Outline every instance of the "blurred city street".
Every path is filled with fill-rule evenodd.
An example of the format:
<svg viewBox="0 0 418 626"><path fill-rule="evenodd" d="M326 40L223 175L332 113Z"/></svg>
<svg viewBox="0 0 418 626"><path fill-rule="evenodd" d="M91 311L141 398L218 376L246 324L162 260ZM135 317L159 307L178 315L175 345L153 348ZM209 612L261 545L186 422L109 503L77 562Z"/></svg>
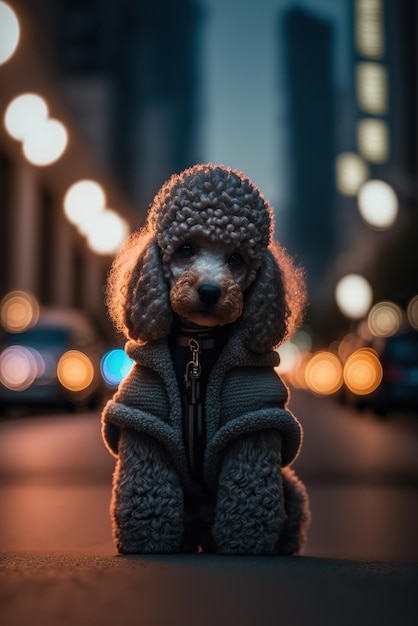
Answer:
<svg viewBox="0 0 418 626"><path fill-rule="evenodd" d="M308 488L313 518L304 557L286 558L219 557L215 555L194 555L143 557L121 557L115 555L108 512L114 461L101 442L99 413L7 418L0 423L1 515L1 547L3 576L0 609L4 614L3 624L22 624L33 610L42 623L85 623L109 623L122 604L133 624L137 608L146 624L182 624L195 622L202 609L200 623L270 624L279 620L282 588L286 588L284 610L289 623L318 623L349 624L361 607L360 624L393 624L396 614L405 617L396 623L413 623L411 611L417 608L415 591L418 573L418 544L416 526L418 515L418 426L413 415L392 415L383 422L370 413L358 414L332 400L315 397L304 392L293 392L291 407L303 424L305 433L304 446L295 467ZM206 593L219 598L214 607L206 607ZM303 593L305 601L293 611L299 593ZM75 602L85 603L85 608L75 609ZM162 603L162 593L169 604Z"/></svg>
<svg viewBox="0 0 418 626"><path fill-rule="evenodd" d="M241 626L416 626L418 611L418 101L418 3L414 0L275 0L228 2L221 0L124 0L0 0L0 626L42 625ZM176 323L157 330L164 302L187 321L210 326L204 314L213 313L213 296L241 286L242 320L216 319L216 325L252 323L244 335L258 344L259 329L273 327L278 335L254 352L259 355L280 343L278 372L292 389L290 407L304 428L304 444L293 466L308 489L312 519L304 555L293 557L229 557L212 554L118 556L113 543L109 509L115 460L106 450L101 437L100 409L133 366L122 346L127 338L150 342L170 332L169 344L174 350ZM208 182L197 195L180 193L179 224L171 241L157 227L157 206L175 216L167 182L201 164L213 164L243 182L233 193ZM205 311L179 311L172 300L173 280L202 256L195 295ZM280 281L255 298L256 282L267 272L274 251ZM159 260L169 286L138 277ZM299 329L291 336L290 327L303 299L302 274L306 280L306 309ZM271 296L276 300L272 322L253 320ZM247 183L261 213L251 219ZM296 271L292 280L282 248L293 258ZM199 353L193 353L193 372L200 377ZM152 319L149 326L138 312L141 305ZM201 209L202 227L190 216ZM135 328L121 334L122 320ZM149 337L135 336L142 323Z"/></svg>

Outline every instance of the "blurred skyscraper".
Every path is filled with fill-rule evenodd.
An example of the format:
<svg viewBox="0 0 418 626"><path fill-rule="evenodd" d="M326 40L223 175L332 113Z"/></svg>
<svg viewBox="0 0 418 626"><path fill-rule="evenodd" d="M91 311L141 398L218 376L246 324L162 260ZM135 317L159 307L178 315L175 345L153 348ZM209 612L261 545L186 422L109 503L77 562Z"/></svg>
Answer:
<svg viewBox="0 0 418 626"><path fill-rule="evenodd" d="M203 14L196 0L122 0L116 3L111 0L61 0L51 9L55 14L56 25L51 21L51 33L57 53L58 67L67 95L100 159L115 173L128 196L138 207L142 217L154 194L165 179L195 162L199 153L197 119L199 103L199 28Z"/></svg>
<svg viewBox="0 0 418 626"><path fill-rule="evenodd" d="M289 240L288 245L291 251L301 256L307 268L309 281L312 286L319 281L326 270L334 253L335 243L335 196L334 165L336 149L335 140L336 119L335 114L335 94L332 82L333 33L331 24L299 8L295 8L285 14L281 28L285 42L285 65L287 73L289 136L290 204L287 212Z"/></svg>

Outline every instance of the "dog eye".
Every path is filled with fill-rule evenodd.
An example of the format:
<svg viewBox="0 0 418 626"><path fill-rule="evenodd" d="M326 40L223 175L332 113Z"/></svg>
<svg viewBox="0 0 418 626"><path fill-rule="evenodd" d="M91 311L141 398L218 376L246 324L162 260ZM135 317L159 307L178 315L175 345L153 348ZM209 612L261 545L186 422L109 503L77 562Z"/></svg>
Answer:
<svg viewBox="0 0 418 626"><path fill-rule="evenodd" d="M234 253L229 256L228 260L228 264L233 268L237 268L241 267L244 262L244 260L241 254L237 253Z"/></svg>
<svg viewBox="0 0 418 626"><path fill-rule="evenodd" d="M188 259L193 256L194 256L195 252L194 248L193 248L192 244L188 243L181 245L176 251L176 255L180 258L183 259Z"/></svg>

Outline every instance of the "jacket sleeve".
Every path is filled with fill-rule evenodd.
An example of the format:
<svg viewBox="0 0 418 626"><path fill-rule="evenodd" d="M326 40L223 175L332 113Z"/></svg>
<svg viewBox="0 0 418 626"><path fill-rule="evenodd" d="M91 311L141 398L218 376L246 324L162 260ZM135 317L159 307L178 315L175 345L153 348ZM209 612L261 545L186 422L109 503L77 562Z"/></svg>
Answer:
<svg viewBox="0 0 418 626"><path fill-rule="evenodd" d="M216 480L223 451L228 444L241 435L262 430L276 430L281 434L282 446L282 466L289 465L298 455L302 440L302 428L296 417L287 409L288 390L273 368L265 367L245 367L231 370L226 377L221 391L219 412L220 420L218 427L208 442L206 453L206 462L207 480L213 486Z"/></svg>
<svg viewBox="0 0 418 626"><path fill-rule="evenodd" d="M105 444L113 455L117 457L120 429L124 427L136 429L154 435L156 431L160 431L162 438L167 437L169 412L170 411L168 397L163 382L157 373L148 368L135 364L128 376L122 382L118 390L110 401L106 405L102 414L102 434Z"/></svg>

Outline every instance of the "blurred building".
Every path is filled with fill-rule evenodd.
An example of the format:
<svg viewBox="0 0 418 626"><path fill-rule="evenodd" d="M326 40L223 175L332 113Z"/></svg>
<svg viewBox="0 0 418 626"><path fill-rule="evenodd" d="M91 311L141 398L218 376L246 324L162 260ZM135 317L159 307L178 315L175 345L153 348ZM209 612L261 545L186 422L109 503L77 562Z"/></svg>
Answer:
<svg viewBox="0 0 418 626"><path fill-rule="evenodd" d="M418 60L417 53L418 29L418 8L415 0L396 2L389 0L350 0L350 22L351 62L349 115L339 123L345 127L345 138L340 142L337 158L349 154L344 168L336 171L341 249L337 270L339 274L357 272L365 275L371 282L376 298L396 299L401 306L415 294L412 284L403 283L409 279L401 271L394 282L388 275L379 277L379 260L385 248L398 239L402 239L417 214L417 117ZM382 220L391 202L393 206L393 219ZM377 182L380 195L365 194ZM354 184L348 189L344 183L351 179ZM406 246L398 254L408 254ZM414 265L417 269L418 254ZM367 196L371 200L366 204Z"/></svg>
<svg viewBox="0 0 418 626"><path fill-rule="evenodd" d="M116 175L125 192L137 207L141 218L159 187L173 173L193 164L198 160L199 70L200 57L199 32L202 20L202 10L196 0L179 0L174 3L169 0L122 0L116 4L110 0L62 0L48 3L55 17L49 20L48 36L52 42L58 69L68 99L97 155ZM45 6L45 0L36 0Z"/></svg>
<svg viewBox="0 0 418 626"><path fill-rule="evenodd" d="M104 191L107 210L114 210L132 229L142 222L148 205L159 186L169 175L195 162L198 151L196 124L198 101L196 30L200 22L200 13L195 2L188 0L172 3L167 0L138 2L126 0L117 3L93 0L9 0L20 24L20 40L14 55L0 66L0 113L2 117L0 132L0 297L12 290L26 290L34 294L42 304L84 309L105 332L111 332L104 305L104 283L114 253L93 250L86 236L65 217L63 209L65 194L74 183L86 179L96 181ZM68 134L68 146L56 161L39 167L24 156L23 144L5 131L3 117L13 99L26 93L36 93L46 100L49 116L63 124Z"/></svg>
<svg viewBox="0 0 418 626"><path fill-rule="evenodd" d="M289 135L290 177L290 203L288 214L289 249L302 256L308 271L308 276L312 291L327 269L335 251L335 198L334 165L336 149L335 96L332 77L333 33L331 24L299 8L294 8L284 15L282 29L285 45L285 63L287 76Z"/></svg>
<svg viewBox="0 0 418 626"><path fill-rule="evenodd" d="M287 75L289 152L291 176L291 190L288 211L290 249L301 257L307 269L311 303L327 321L325 310L335 309L334 291L337 280L346 274L357 273L365 276L370 282L376 298L392 298L402 305L416 293L411 276L418 268L418 256L399 246L399 257L405 252L408 261L399 265L397 277L394 269L392 278L379 271L381 255L392 242L403 240L417 210L417 68L418 14L416 0L347 0L349 39L349 81L341 86L332 75L332 62L335 51L333 25L300 5L284 14L281 26L286 48L284 61ZM365 196L376 181L378 194ZM382 219L390 208L394 219Z"/></svg>

